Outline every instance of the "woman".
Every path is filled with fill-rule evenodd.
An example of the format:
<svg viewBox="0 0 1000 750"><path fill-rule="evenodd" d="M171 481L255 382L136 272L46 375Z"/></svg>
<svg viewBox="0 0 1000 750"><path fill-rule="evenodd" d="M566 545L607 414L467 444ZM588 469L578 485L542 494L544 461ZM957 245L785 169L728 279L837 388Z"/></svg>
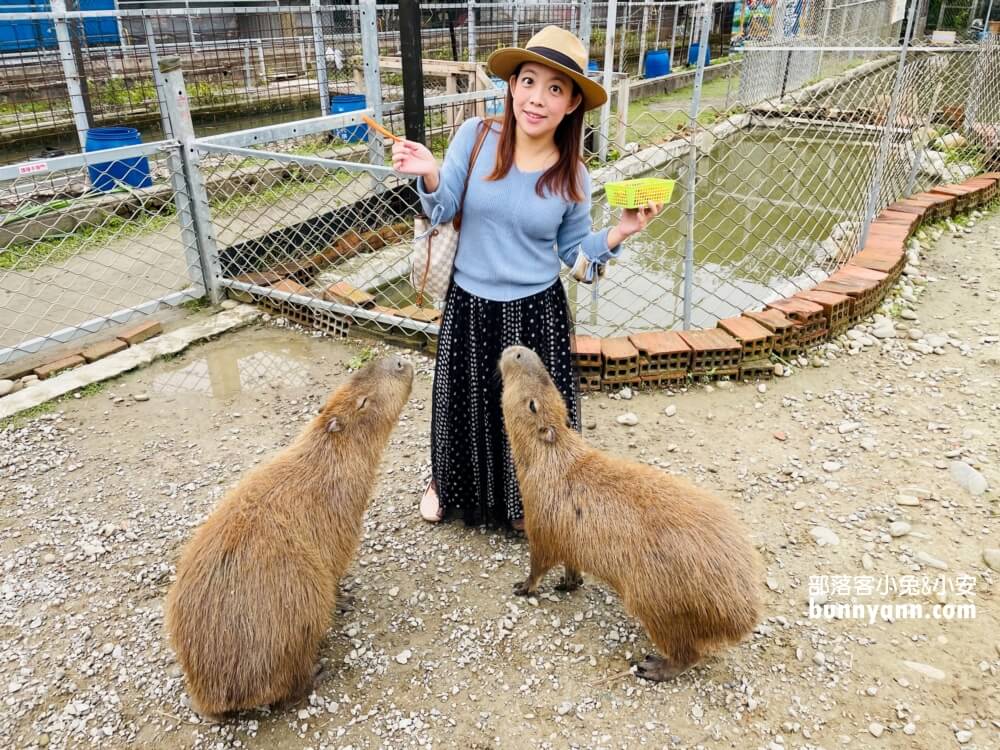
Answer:
<svg viewBox="0 0 1000 750"><path fill-rule="evenodd" d="M419 505L424 518L433 522L459 512L467 522L523 528L521 500L501 417L501 382L495 368L503 348L520 343L538 352L565 399L574 428L579 429L579 400L570 347L571 321L565 292L559 279L560 261L574 268L574 274L589 279L620 250L621 241L643 229L660 206L625 211L616 227L592 232L589 173L580 159L584 112L606 102L605 89L584 75L588 57L580 41L568 31L550 25L531 38L525 47L496 50L487 61L490 71L509 82L502 123L469 119L459 129L440 168L428 148L408 140L393 144L393 166L397 172L415 175L423 208L434 225L453 219L468 175L454 276L446 301L439 339L433 390L431 445L433 477Z"/></svg>

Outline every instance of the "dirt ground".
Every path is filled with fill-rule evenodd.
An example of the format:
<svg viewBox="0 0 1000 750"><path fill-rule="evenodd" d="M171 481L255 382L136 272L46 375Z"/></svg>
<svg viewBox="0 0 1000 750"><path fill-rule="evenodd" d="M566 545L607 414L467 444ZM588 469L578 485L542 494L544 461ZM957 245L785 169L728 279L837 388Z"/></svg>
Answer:
<svg viewBox="0 0 1000 750"><path fill-rule="evenodd" d="M998 538L1000 322L1000 216L995 215L944 232L911 271L891 308L897 324L867 323L787 376L764 384L693 386L680 393L593 394L584 401L585 434L597 446L686 475L725 497L746 521L766 563L765 616L751 638L670 683L643 683L626 670L652 646L613 593L592 579L572 595L554 591L554 572L537 599L515 598L510 589L528 570L525 539L454 524L429 526L416 515L418 494L427 476L431 361L418 354L415 390L388 448L359 556L345 584L355 596L355 611L336 615L320 656L331 674L308 700L288 710L252 713L223 725L201 722L190 712L181 674L162 633L162 605L179 548L221 496L246 470L288 442L371 343L323 338L270 322L198 346L0 432L0 702L0 747L205 748L769 748L1000 748L1000 615L998 611ZM924 616L879 611L874 619L810 617L809 598L815 603L921 604ZM956 604L975 605L974 616L945 620ZM617 419L628 411L639 419L631 428Z"/></svg>

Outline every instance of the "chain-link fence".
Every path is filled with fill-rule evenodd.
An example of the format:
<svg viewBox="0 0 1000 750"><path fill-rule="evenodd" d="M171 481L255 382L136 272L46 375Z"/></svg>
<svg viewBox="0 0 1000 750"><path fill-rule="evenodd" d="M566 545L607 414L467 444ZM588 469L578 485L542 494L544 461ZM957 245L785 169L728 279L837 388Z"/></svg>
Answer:
<svg viewBox="0 0 1000 750"><path fill-rule="evenodd" d="M936 46L912 37L896 2L802 2L790 10L728 14L731 33L740 40L742 59L713 79L707 44L729 4L703 4L690 12L698 22L690 42L706 53L691 72L647 79L618 78L610 107L595 115L594 130L608 133L592 160L595 227L606 226L617 218L602 199L602 184L622 177L659 176L676 180L673 199L641 236L633 238L597 288L565 280L579 333L603 336L706 326L813 286L857 253L880 210L902 196L1000 167L1000 44L990 35L974 44ZM408 276L418 202L411 183L385 167L386 145L359 120L369 113L400 134L402 106L380 95L377 107L198 138L191 127L174 137L191 147L177 151L172 141L145 147L153 186L117 185L118 191L57 192L31 172L33 161L3 169L4 229L58 222L64 233L83 236L79 260L104 258L108 246L133 259L148 257L141 248L159 248L143 272L160 286L118 281L153 305L206 291L260 301L288 318L343 334L349 329L424 343L436 334L439 312L430 300L420 305ZM28 296L57 300L75 313L58 314L55 302L41 303L49 316L27 325L28 301L9 302L1 312L8 357L31 350L17 343L60 325L87 332L90 319L139 305L121 302L114 311L84 304L90 297L117 299L88 270L88 286L57 281L64 259L23 229L4 235L5 286L35 271L39 283ZM468 116L499 112L502 90L469 91L446 82L451 70L442 67L444 87L426 92L424 122L429 141L440 153L456 127ZM111 199L124 203L117 215L134 217L110 233L87 230L105 224L89 206ZM390 90L396 83L385 65L366 90ZM529 14L518 17L518 34L529 34ZM82 173L82 156L61 163ZM853 25L864 12L880 23ZM163 97L166 109L177 108L174 95ZM514 27L494 17L504 36ZM73 288L82 301L66 303ZM42 259L29 270L25 257ZM88 217L74 224L63 215ZM657 89L666 81L679 88Z"/></svg>
<svg viewBox="0 0 1000 750"><path fill-rule="evenodd" d="M133 322L166 306L201 298L206 291L177 144L170 141L108 150L100 156L72 155L0 168L0 365L56 344L68 342L117 324Z"/></svg>
<svg viewBox="0 0 1000 750"><path fill-rule="evenodd" d="M359 107L360 98L377 105L367 73L381 80L381 95L390 102L402 99L398 5L366 1L340 4L310 1L242 0L121 0L116 10L113 0L23 0L23 4L2 4L0 16L0 164L36 155L75 152L84 147L87 128L112 125L138 127L147 141L165 137L160 124L163 101L157 96L157 58L178 55L184 65L194 121L201 135L295 120ZM451 3L424 3L421 7L421 34L427 95L452 94L504 86L488 77L482 64L496 47L523 44L546 24L560 24L589 40L593 68L605 68L608 3L469 0ZM654 74L692 67L697 0L618 3L610 66L618 75L643 76L647 51L662 51ZM710 39L709 62L726 62L735 4L730 2L716 15ZM369 31L378 59L364 59L364 37Z"/></svg>

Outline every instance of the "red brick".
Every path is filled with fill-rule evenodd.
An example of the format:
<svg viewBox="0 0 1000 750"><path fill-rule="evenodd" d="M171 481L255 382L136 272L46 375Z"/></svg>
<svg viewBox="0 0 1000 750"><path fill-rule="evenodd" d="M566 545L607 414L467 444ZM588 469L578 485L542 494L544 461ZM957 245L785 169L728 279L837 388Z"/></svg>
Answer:
<svg viewBox="0 0 1000 750"><path fill-rule="evenodd" d="M601 354L602 346L601 339L599 338L586 335L575 335L571 337L571 351L578 356L595 356L599 358Z"/></svg>
<svg viewBox="0 0 1000 750"><path fill-rule="evenodd" d="M828 333L825 313L821 306L813 302L799 298L792 297L767 303L766 307L777 309L799 325L799 343L803 346L807 346L825 337Z"/></svg>
<svg viewBox="0 0 1000 750"><path fill-rule="evenodd" d="M744 312L743 316L755 321L775 334L773 349L774 353L787 355L799 350L798 333L798 327L795 322L787 318L781 311L773 309L766 309L762 311L752 311Z"/></svg>
<svg viewBox="0 0 1000 750"><path fill-rule="evenodd" d="M717 325L740 342L742 349L741 355L744 360L761 359L770 357L776 337L774 333L759 323L747 317L739 316L720 320Z"/></svg>
<svg viewBox="0 0 1000 750"><path fill-rule="evenodd" d="M375 303L375 297L369 293L354 287L343 281L341 281L327 287L323 292L323 297L328 300L363 307L368 307Z"/></svg>
<svg viewBox="0 0 1000 750"><path fill-rule="evenodd" d="M843 332L849 326L854 314L855 301L851 296L830 291L815 289L797 292L794 296L820 305L823 309L826 316L827 326L831 335L837 335Z"/></svg>
<svg viewBox="0 0 1000 750"><path fill-rule="evenodd" d="M682 331L679 334L692 350L691 372L695 375L737 375L742 355L741 343L720 328L702 330Z"/></svg>
<svg viewBox="0 0 1000 750"><path fill-rule="evenodd" d="M629 339L639 353L640 377L643 382L650 385L660 385L684 380L690 367L691 349L676 331L649 331L629 335Z"/></svg>
<svg viewBox="0 0 1000 750"><path fill-rule="evenodd" d="M33 372L40 380L45 379L61 371L79 366L87 361L79 354L73 354L45 364L35 368Z"/></svg>
<svg viewBox="0 0 1000 750"><path fill-rule="evenodd" d="M415 305L408 305L398 310L398 313L403 316L417 321L430 323L439 320L441 316L441 312L433 308L422 308Z"/></svg>
<svg viewBox="0 0 1000 750"><path fill-rule="evenodd" d="M129 345L133 345L158 335L163 331L162 324L158 321L148 321L140 324L127 327L117 332L116 337Z"/></svg>
<svg viewBox="0 0 1000 750"><path fill-rule="evenodd" d="M81 354L88 363L92 362L128 348L128 344L120 338L116 338L96 343L84 349Z"/></svg>
<svg viewBox="0 0 1000 750"><path fill-rule="evenodd" d="M636 384L640 383L639 360L639 352L627 337L601 338L601 349L603 364L602 383L607 385L616 384Z"/></svg>

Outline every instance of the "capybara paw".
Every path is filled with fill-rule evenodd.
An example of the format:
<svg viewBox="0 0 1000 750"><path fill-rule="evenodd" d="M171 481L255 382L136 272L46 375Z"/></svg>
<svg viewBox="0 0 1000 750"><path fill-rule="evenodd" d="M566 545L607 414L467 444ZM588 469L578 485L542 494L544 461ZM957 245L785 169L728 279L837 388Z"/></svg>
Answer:
<svg viewBox="0 0 1000 750"><path fill-rule="evenodd" d="M518 596L527 596L535 592L531 589L529 580L524 580L514 584L513 593Z"/></svg>
<svg viewBox="0 0 1000 750"><path fill-rule="evenodd" d="M354 595L346 593L340 593L337 598L337 612L344 613L353 612L355 608L355 599Z"/></svg>
<svg viewBox="0 0 1000 750"><path fill-rule="evenodd" d="M571 577L564 575L560 581L555 587L557 590L565 592L572 592L579 588L583 582L583 578L579 575Z"/></svg>
<svg viewBox="0 0 1000 750"><path fill-rule="evenodd" d="M322 663L318 663L314 666L313 677L313 684L314 688L332 677L332 672Z"/></svg>
<svg viewBox="0 0 1000 750"><path fill-rule="evenodd" d="M691 665L681 666L677 666L662 657L655 655L647 655L642 661L637 664L636 676L645 679L652 681L664 681L672 679L683 673Z"/></svg>

